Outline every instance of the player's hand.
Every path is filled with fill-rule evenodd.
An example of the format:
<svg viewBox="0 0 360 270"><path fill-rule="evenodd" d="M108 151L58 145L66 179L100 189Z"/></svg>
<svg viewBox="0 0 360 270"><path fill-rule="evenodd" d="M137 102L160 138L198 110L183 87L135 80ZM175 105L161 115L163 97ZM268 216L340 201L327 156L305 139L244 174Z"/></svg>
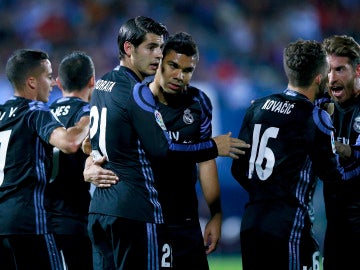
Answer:
<svg viewBox="0 0 360 270"><path fill-rule="evenodd" d="M204 245L206 249L206 254L209 254L216 250L218 244L220 239L221 232L222 214L220 213L216 213L210 220L206 225L204 231Z"/></svg>
<svg viewBox="0 0 360 270"><path fill-rule="evenodd" d="M89 156L86 161L85 166L83 173L85 181L93 184L98 187L104 188L105 187L109 187L112 185L116 184L119 180L115 173L110 170L105 169L100 166L106 161L106 157L102 157L102 158L96 161L94 161L92 156Z"/></svg>
<svg viewBox="0 0 360 270"><path fill-rule="evenodd" d="M85 154L90 155L92 150L91 144L89 136L87 136L82 143L82 150Z"/></svg>
<svg viewBox="0 0 360 270"><path fill-rule="evenodd" d="M230 157L234 159L239 159L238 155L244 155L245 151L241 149L243 149L250 148L250 144L247 143L237 138L235 138L231 137L232 133L228 132L227 134L221 135L218 136L213 138L217 146L218 150L218 154L219 156Z"/></svg>
<svg viewBox="0 0 360 270"><path fill-rule="evenodd" d="M335 145L336 151L339 155L341 158L346 159L350 158L352 153L350 145L344 144L337 141L335 141Z"/></svg>

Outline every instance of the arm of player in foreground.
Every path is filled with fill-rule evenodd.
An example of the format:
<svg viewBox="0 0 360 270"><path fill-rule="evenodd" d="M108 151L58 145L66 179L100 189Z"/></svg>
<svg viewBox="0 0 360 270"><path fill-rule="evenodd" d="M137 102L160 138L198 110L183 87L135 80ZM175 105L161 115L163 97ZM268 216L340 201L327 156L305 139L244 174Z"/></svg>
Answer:
<svg viewBox="0 0 360 270"><path fill-rule="evenodd" d="M109 187L112 185L116 184L119 180L115 173L110 170L105 169L100 166L106 161L106 157L104 156L100 159L95 161L91 155L86 159L85 167L83 172L84 180L93 184L98 187Z"/></svg>
<svg viewBox="0 0 360 270"><path fill-rule="evenodd" d="M219 184L218 177L217 167L215 159L213 159L208 161L202 162L198 164L199 170L199 179L203 194L206 202L210 210L211 216L205 227L204 232L204 245L206 248L206 254L209 254L216 250L221 234L222 214L220 198L220 188Z"/></svg>

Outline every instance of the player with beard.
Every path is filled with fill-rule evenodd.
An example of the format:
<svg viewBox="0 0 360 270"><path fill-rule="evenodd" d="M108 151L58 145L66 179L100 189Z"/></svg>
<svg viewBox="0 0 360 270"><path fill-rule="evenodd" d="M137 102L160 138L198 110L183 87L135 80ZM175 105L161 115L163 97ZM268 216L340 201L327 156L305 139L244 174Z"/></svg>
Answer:
<svg viewBox="0 0 360 270"><path fill-rule="evenodd" d="M344 35L343 36L335 35L324 40L323 44L327 54L327 59L330 66L330 71L328 75L329 81L329 93L334 104L334 110L332 116L333 123L335 128L335 143L336 149L340 156L340 163L344 168L348 181L344 183L324 183L324 197L327 220L327 226L325 235L324 250L324 270L341 269L360 269L360 262L358 258L360 251L360 247L358 243L360 242L360 154L359 150L360 138L360 99L359 95L360 87L360 46L352 37Z"/></svg>
<svg viewBox="0 0 360 270"><path fill-rule="evenodd" d="M271 95L254 101L247 111L239 133L239 138L251 144L251 150L247 151L245 155L234 161L231 168L233 175L249 194L249 200L246 204L241 226L241 243L243 270L250 270L266 269L270 268L286 270L319 269L320 263L320 257L319 246L312 233L312 219L309 212L309 204L312 199L318 177L324 181L342 181L342 171L337 161L337 157L333 143L333 135L334 131L329 114L313 104L315 99L326 90L328 66L324 49L319 42L299 40L290 44L285 48L283 56L284 69L288 79L287 89L282 93Z"/></svg>

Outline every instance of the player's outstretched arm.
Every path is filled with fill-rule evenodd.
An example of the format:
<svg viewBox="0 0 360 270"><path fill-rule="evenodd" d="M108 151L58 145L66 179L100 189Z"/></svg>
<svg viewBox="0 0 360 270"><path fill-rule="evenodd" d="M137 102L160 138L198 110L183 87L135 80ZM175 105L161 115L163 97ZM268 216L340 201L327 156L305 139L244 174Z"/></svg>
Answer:
<svg viewBox="0 0 360 270"><path fill-rule="evenodd" d="M81 146L89 131L89 122L90 118L87 116L83 116L77 124L71 127L66 129L61 127L54 129L49 139L50 144L58 148L65 153L75 153Z"/></svg>
<svg viewBox="0 0 360 270"><path fill-rule="evenodd" d="M231 137L232 133L228 132L227 134L220 135L213 138L217 146L218 150L218 154L219 156L230 157L237 160L239 155L244 155L245 153L244 149L250 148L250 144L247 143L237 138Z"/></svg>

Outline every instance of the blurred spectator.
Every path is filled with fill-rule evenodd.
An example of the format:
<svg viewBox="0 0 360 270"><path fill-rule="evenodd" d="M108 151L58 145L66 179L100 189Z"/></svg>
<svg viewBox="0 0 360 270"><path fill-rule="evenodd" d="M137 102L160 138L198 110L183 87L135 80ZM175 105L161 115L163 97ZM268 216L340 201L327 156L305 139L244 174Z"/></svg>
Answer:
<svg viewBox="0 0 360 270"><path fill-rule="evenodd" d="M25 47L44 49L52 55L55 69L63 55L73 50L83 50L92 56L99 74L102 74L117 63L113 37L117 30L115 26L121 24L126 18L137 15L147 15L163 21L169 28L170 32L187 31L197 38L202 55L202 64L195 76L194 80L213 82L217 80L234 81L234 76L240 76L251 85L256 84L260 91L270 92L285 82L282 76L281 50L289 41L300 38L321 40L325 36L341 30L360 38L360 21L356 19L360 9L360 3L355 0L336 0L326 3L322 1L306 0L299 5L298 1L290 0L285 3L279 0L254 1L186 0L167 1L155 0L150 3L145 0L121 2L113 0L91 1L65 0L61 2L54 2L42 0L3 0L0 4L0 57L1 61L0 76L4 73L5 62L12 50L16 48ZM228 63L240 71L245 69L246 73L231 73L223 72L224 63ZM259 70L264 71L272 76L259 76ZM266 89L268 78L274 85ZM219 91L221 95L227 93L226 88ZM217 71L216 77L208 71ZM331 20L336 15L337 21Z"/></svg>

